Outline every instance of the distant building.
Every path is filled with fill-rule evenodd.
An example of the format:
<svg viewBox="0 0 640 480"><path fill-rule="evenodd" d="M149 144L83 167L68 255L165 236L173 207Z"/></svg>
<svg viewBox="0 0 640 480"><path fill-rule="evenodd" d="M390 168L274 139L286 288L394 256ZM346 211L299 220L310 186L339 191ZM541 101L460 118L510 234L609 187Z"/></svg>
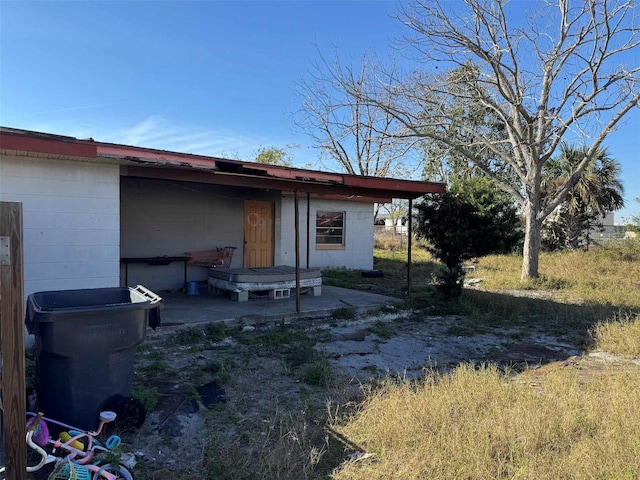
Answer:
<svg viewBox="0 0 640 480"><path fill-rule="evenodd" d="M375 224L375 234L387 233L389 234L408 235L408 226L405 218L401 217L393 217L388 214L378 214Z"/></svg>
<svg viewBox="0 0 640 480"><path fill-rule="evenodd" d="M618 226L614 224L614 212L608 212L601 220L601 226L592 229L589 233L589 237L595 241L599 239L608 239L625 238L625 232L626 228L623 226Z"/></svg>

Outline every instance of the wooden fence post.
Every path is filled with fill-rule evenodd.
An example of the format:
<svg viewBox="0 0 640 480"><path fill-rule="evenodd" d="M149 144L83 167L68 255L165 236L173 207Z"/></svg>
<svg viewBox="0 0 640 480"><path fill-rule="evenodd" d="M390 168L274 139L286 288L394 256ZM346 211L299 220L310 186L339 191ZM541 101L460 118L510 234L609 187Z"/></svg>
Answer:
<svg viewBox="0 0 640 480"><path fill-rule="evenodd" d="M22 204L13 202L0 202L0 344L2 355L1 385L2 389L3 415L2 429L6 471L6 480L27 480L26 465L25 421L26 413L25 390L25 365L23 311L23 289Z"/></svg>

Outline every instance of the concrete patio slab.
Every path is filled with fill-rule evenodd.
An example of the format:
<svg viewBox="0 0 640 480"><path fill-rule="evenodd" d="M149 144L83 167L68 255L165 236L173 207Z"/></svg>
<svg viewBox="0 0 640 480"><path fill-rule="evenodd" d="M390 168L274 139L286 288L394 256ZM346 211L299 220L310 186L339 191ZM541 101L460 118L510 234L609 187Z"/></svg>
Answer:
<svg viewBox="0 0 640 480"><path fill-rule="evenodd" d="M259 298L240 303L232 300L228 295L213 295L206 293L206 287L201 287L199 295L189 295L179 292L158 292L163 298L163 304L161 308L162 324L166 326L185 324L206 323L216 321L230 322L241 319L252 322L276 320L292 320L298 318L306 318L330 316L333 311L340 308L352 308L358 311L363 311L401 302L398 298L342 288L322 285L322 296L301 295L300 300L301 313L297 314L295 297L280 299Z"/></svg>

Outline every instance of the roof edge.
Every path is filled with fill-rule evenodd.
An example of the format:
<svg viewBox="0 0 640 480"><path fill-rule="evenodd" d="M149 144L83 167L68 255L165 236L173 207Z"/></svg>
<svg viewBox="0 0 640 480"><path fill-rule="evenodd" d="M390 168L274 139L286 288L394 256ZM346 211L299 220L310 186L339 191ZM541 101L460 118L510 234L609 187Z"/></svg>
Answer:
<svg viewBox="0 0 640 480"><path fill-rule="evenodd" d="M24 130L7 127L0 127L0 148L11 150L102 160L113 159L126 163L143 163L151 167L171 167L200 169L228 174L243 173L258 177L269 177L278 179L339 185L354 188L366 188L372 191L378 190L403 192L405 196L410 193L406 198L429 193L443 193L446 185L439 183L381 177L375 177L311 170L193 154L102 142L97 142L92 139L78 139L74 137Z"/></svg>

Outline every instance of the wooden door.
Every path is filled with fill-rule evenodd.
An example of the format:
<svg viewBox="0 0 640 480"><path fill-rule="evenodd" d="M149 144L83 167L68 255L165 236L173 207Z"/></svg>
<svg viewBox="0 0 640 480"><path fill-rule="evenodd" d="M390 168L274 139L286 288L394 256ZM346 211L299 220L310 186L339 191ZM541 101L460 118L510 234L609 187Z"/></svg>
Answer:
<svg viewBox="0 0 640 480"><path fill-rule="evenodd" d="M246 200L244 204L244 268L269 267L274 265L274 231L275 211L273 202L253 201Z"/></svg>

